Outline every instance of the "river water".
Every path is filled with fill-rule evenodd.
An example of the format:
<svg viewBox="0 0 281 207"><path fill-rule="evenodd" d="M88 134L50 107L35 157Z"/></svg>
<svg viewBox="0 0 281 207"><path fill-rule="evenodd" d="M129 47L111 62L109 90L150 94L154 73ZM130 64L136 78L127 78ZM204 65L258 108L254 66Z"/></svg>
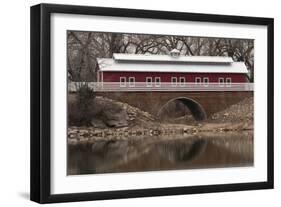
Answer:
<svg viewBox="0 0 281 207"><path fill-rule="evenodd" d="M222 133L215 135L197 135L191 136L175 135L168 137L144 137L140 139L132 140L99 140L90 145L82 146L68 147L68 175L104 173L132 172L141 171L174 170L180 169L211 168L234 167L253 166L254 162L253 151L253 134L251 130L246 132L232 133Z"/></svg>

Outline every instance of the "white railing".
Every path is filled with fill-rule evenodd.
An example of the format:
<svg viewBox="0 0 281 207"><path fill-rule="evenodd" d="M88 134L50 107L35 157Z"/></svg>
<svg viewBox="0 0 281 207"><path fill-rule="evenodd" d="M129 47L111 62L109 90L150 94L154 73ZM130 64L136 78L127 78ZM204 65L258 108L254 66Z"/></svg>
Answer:
<svg viewBox="0 0 281 207"><path fill-rule="evenodd" d="M136 82L133 84L126 83L125 86L123 82L121 86L119 82L68 82L68 89L70 92L74 92L78 90L81 85L86 84L92 89L97 92L114 91L254 91L254 84L252 83L195 83L179 83L175 84L170 82L152 83L148 84L145 82Z"/></svg>

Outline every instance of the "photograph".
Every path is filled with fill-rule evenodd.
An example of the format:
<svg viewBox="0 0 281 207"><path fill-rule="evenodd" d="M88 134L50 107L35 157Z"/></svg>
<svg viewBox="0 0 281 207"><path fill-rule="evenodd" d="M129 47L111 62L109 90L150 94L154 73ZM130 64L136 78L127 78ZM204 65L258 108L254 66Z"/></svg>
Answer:
<svg viewBox="0 0 281 207"><path fill-rule="evenodd" d="M91 31L67 30L66 37L67 64L65 68L67 79L67 175L144 172L155 171L180 170L195 170L216 168L254 167L254 72L254 39L217 37L189 36L181 36L161 34L146 34Z"/></svg>
<svg viewBox="0 0 281 207"><path fill-rule="evenodd" d="M40 203L50 203L193 194L256 190L274 188L274 55L274 18L248 16L237 16L225 13L217 14L154 10L108 7L56 4L38 4L31 7L30 55L31 59L30 76L31 89L30 184L31 200Z"/></svg>

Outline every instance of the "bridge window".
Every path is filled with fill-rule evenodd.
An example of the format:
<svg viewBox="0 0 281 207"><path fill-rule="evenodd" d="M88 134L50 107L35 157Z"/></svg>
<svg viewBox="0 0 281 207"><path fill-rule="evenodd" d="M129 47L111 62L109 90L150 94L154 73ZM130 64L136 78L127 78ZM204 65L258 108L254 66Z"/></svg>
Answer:
<svg viewBox="0 0 281 207"><path fill-rule="evenodd" d="M135 87L135 77L129 77L129 87Z"/></svg>
<svg viewBox="0 0 281 207"><path fill-rule="evenodd" d="M219 85L222 86L224 85L224 78L220 77L221 78L218 78Z"/></svg>
<svg viewBox="0 0 281 207"><path fill-rule="evenodd" d="M203 80L204 86L208 86L209 84L209 78L208 77L204 77Z"/></svg>
<svg viewBox="0 0 281 207"><path fill-rule="evenodd" d="M195 80L196 85L197 84L201 84L201 77L196 77Z"/></svg>
<svg viewBox="0 0 281 207"><path fill-rule="evenodd" d="M152 77L146 77L146 86L148 87L152 87Z"/></svg>
<svg viewBox="0 0 281 207"><path fill-rule="evenodd" d="M231 85L231 78L229 77L227 78L226 79L226 85L229 86Z"/></svg>
<svg viewBox="0 0 281 207"><path fill-rule="evenodd" d="M172 86L176 86L177 84L177 77L171 77L171 80Z"/></svg>
<svg viewBox="0 0 281 207"><path fill-rule="evenodd" d="M180 86L184 86L185 84L185 77L180 77Z"/></svg>
<svg viewBox="0 0 281 207"><path fill-rule="evenodd" d="M160 87L161 83L161 78L159 77L155 77L155 85L156 87Z"/></svg>
<svg viewBox="0 0 281 207"><path fill-rule="evenodd" d="M126 77L120 77L120 87L126 87Z"/></svg>

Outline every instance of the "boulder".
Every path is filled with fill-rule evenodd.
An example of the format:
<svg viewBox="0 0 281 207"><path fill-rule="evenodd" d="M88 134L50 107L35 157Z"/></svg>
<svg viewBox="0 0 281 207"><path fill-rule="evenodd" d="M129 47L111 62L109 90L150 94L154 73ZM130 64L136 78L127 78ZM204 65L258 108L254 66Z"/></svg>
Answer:
<svg viewBox="0 0 281 207"><path fill-rule="evenodd" d="M110 127L123 127L128 126L128 117L127 113L124 109L120 108L118 109L120 110L115 110L118 108L113 108L117 106L112 105L111 108L103 111L103 119L106 125Z"/></svg>
<svg viewBox="0 0 281 207"><path fill-rule="evenodd" d="M91 123L92 126L96 128L106 128L106 124L100 119L94 118L92 118Z"/></svg>

